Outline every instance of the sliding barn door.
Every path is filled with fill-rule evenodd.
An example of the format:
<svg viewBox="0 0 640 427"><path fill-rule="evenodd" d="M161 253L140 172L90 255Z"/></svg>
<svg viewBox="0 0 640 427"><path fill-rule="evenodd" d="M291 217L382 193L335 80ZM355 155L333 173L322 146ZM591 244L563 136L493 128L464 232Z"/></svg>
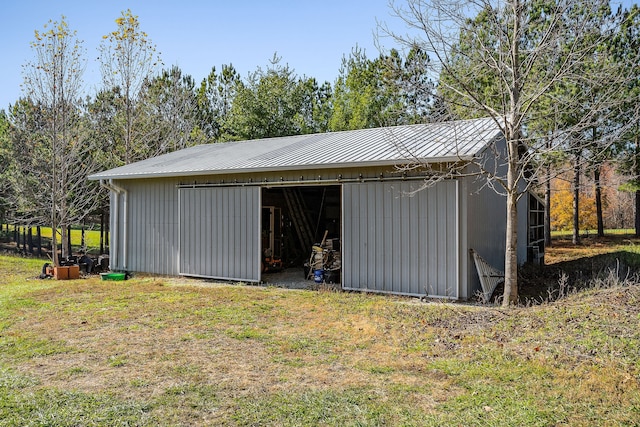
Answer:
<svg viewBox="0 0 640 427"><path fill-rule="evenodd" d="M183 188L179 189L180 205L180 275L203 277L254 282L260 281L261 264L260 253L260 207L261 203L259 187L207 187L203 188Z"/></svg>
<svg viewBox="0 0 640 427"><path fill-rule="evenodd" d="M343 288L411 295L426 295L441 297L458 298L459 284L459 252L458 183L454 180L441 182L416 192L421 183L413 182L376 182L343 184Z"/></svg>

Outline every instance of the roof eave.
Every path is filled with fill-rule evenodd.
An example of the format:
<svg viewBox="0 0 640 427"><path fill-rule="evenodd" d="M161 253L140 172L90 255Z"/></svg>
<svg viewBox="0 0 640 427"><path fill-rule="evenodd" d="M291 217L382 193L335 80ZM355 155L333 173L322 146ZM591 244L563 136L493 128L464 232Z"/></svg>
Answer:
<svg viewBox="0 0 640 427"><path fill-rule="evenodd" d="M133 179L172 178L192 176L257 173L306 170L373 167L405 165L422 163L426 164L464 162L472 160L475 157L471 155L461 156L454 155L427 159L398 159L394 161L385 160L380 161L349 162L325 164L317 164L297 165L289 167L271 167L257 168L235 169L201 170L181 171L154 173L142 173L138 174L134 173L124 174L94 174L87 177L90 180L120 179L118 180Z"/></svg>

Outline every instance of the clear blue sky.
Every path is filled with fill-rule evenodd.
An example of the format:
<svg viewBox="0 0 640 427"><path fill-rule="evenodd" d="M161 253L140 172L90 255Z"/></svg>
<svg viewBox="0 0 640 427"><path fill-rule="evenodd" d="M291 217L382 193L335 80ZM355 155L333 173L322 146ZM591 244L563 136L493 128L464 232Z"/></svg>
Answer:
<svg viewBox="0 0 640 427"><path fill-rule="evenodd" d="M0 9L3 19L0 25L0 38L2 45L0 64L0 109L6 109L21 96L22 66L34 56L29 43L34 40L34 30L41 30L49 20L59 21L64 14L70 27L84 43L88 61L84 77L87 94L94 94L101 80L97 60L97 48L103 36L116 28L115 20L126 8L138 15L141 28L156 46L166 67L178 65L184 73L192 75L197 83L207 76L213 66L219 70L222 64L233 64L242 77L260 67L266 67L275 52L298 74L333 83L338 74L342 57L347 54L357 45L364 49L370 59L379 54L373 39L378 21L383 21L399 32L403 31L402 23L393 16L386 0L127 0L11 0L2 2ZM389 39L383 39L380 44L387 49L393 47ZM622 0L625 7L636 2L631 0Z"/></svg>
<svg viewBox="0 0 640 427"><path fill-rule="evenodd" d="M233 64L242 77L260 67L266 67L275 52L298 74L333 83L338 74L342 57L357 45L364 49L371 59L378 54L374 41L376 19L390 23L399 21L391 16L387 0L172 0L10 0L2 3L0 10L3 18L0 30L2 45L0 65L0 109L6 109L21 96L22 66L34 56L29 43L34 40L34 30L41 30L49 20L60 21L62 14L66 17L70 29L77 31L77 37L84 41L88 62L84 77L88 94L93 94L101 80L97 60L97 48L103 36L116 28L115 20L125 10L130 9L139 19L141 28L156 46L166 67L178 65L184 73L192 75L198 83L207 76L213 66L219 71L221 64Z"/></svg>

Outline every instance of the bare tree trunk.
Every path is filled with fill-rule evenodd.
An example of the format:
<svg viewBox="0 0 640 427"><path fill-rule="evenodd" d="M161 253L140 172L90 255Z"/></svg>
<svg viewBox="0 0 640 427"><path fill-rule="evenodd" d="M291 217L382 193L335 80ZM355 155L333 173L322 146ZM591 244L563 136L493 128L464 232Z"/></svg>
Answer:
<svg viewBox="0 0 640 427"><path fill-rule="evenodd" d="M64 260L68 255L67 244L67 229L65 226L61 226L60 229L60 240L61 252L61 256Z"/></svg>
<svg viewBox="0 0 640 427"><path fill-rule="evenodd" d="M576 245L580 244L579 227L579 201L580 179L580 155L577 153L574 162L573 197L573 228L572 243Z"/></svg>
<svg viewBox="0 0 640 427"><path fill-rule="evenodd" d="M127 89L125 94L126 100L126 121L125 144L125 164L129 164L131 161L131 156L130 152L131 148L132 123L131 104L129 89L129 87L127 84Z"/></svg>
<svg viewBox="0 0 640 427"><path fill-rule="evenodd" d="M518 269L517 254L518 220L517 205L519 190L518 185L519 171L521 170L520 155L521 126L520 119L521 76L519 67L520 61L520 43L513 43L510 48L508 63L511 67L511 80L509 86L509 104L508 115L505 125L505 136L507 144L508 157L507 182L507 212L506 235L505 266L505 277L503 306L515 305L518 301ZM512 21L514 26L510 29L513 38L518 37L520 33L520 16ZM522 14L521 2L516 0L511 5L515 15Z"/></svg>
<svg viewBox="0 0 640 427"><path fill-rule="evenodd" d="M552 247L551 230L550 224L551 222L550 208L551 206L551 167L547 165L547 176L545 186L545 190L544 223L544 229L545 247Z"/></svg>
<svg viewBox="0 0 640 427"><path fill-rule="evenodd" d="M34 250L33 237L32 228L30 225L28 228L27 238L28 248L28 252L31 254L33 254Z"/></svg>
<svg viewBox="0 0 640 427"><path fill-rule="evenodd" d="M640 190L636 190L635 195L635 236L640 238ZM640 155L640 136L638 130L636 130L635 139L635 152L634 161L635 165L634 170L636 178L640 177L640 161L637 160ZM640 123L636 124L636 129L640 128Z"/></svg>
<svg viewBox="0 0 640 427"><path fill-rule="evenodd" d="M600 177L600 166L597 164L594 170L595 194L596 211L597 219L597 237L604 237L604 223L603 218L602 195Z"/></svg>
<svg viewBox="0 0 640 427"><path fill-rule="evenodd" d="M507 193L507 210L506 233L505 270L505 282L502 306L507 306L516 304L518 300L517 261L517 198L514 192Z"/></svg>
<svg viewBox="0 0 640 427"><path fill-rule="evenodd" d="M67 228L67 252L66 250L67 257L72 256L72 247L71 232L71 228L69 225Z"/></svg>
<svg viewBox="0 0 640 427"><path fill-rule="evenodd" d="M52 232L51 249L51 253L52 259L54 266L59 266L58 242L57 230L58 229L53 229Z"/></svg>
<svg viewBox="0 0 640 427"><path fill-rule="evenodd" d="M58 115L57 100L54 88L53 107L52 143L52 155L51 190L51 219L52 239L51 243L52 251L52 258L54 267L60 266L59 265L57 233L58 223L57 208L58 186L58 165L57 161L58 155L58 124ZM57 75L54 71L53 75L54 81L57 79Z"/></svg>
<svg viewBox="0 0 640 427"><path fill-rule="evenodd" d="M518 165L519 161L518 150L518 138L513 138L520 133L516 130L511 129L508 136L510 137L507 143L507 148L509 151L509 158L507 176L506 230L505 271L505 279L502 306L516 305L518 299L518 273L517 253L518 215L517 211L518 189Z"/></svg>
<svg viewBox="0 0 640 427"><path fill-rule="evenodd" d="M39 226L38 225L36 230L37 242L37 252L39 257L42 257L42 242L41 227Z"/></svg>
<svg viewBox="0 0 640 427"><path fill-rule="evenodd" d="M635 235L636 237L640 237L640 190L636 190L635 195Z"/></svg>
<svg viewBox="0 0 640 427"><path fill-rule="evenodd" d="M57 231L58 225L56 211L57 213L57 204L56 202L58 194L57 187L57 180L58 178L57 171L57 112L55 102L53 107L54 113L53 126L54 132L52 146L52 174L51 215L51 220L52 238L51 242L53 266L59 266Z"/></svg>

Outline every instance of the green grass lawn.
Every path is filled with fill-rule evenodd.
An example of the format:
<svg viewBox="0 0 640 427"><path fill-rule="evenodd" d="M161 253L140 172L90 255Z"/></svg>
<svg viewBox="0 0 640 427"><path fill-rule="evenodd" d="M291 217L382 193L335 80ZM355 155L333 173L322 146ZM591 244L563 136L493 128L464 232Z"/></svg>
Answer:
<svg viewBox="0 0 640 427"><path fill-rule="evenodd" d="M100 238L100 234L99 230L85 230L85 243L88 248L99 249ZM80 247L82 242L82 233L81 229L75 228L71 228L71 238L72 246L76 247ZM52 235L51 228L49 227L41 227L43 238L51 239Z"/></svg>
<svg viewBox="0 0 640 427"><path fill-rule="evenodd" d="M636 231L633 229L604 229L605 235L633 235ZM571 230L552 230L551 233L552 238L571 238L573 231ZM597 236L597 230L593 229L587 230L580 230L580 236Z"/></svg>
<svg viewBox="0 0 640 427"><path fill-rule="evenodd" d="M300 426L304 425L389 426L550 426L639 425L640 413L640 287L631 284L576 292L558 301L514 309L440 302L424 303L414 299L356 293L293 290L205 282L197 280L139 277L123 282L106 282L93 278L70 281L37 280L42 261L0 255L0 426L159 425Z"/></svg>

